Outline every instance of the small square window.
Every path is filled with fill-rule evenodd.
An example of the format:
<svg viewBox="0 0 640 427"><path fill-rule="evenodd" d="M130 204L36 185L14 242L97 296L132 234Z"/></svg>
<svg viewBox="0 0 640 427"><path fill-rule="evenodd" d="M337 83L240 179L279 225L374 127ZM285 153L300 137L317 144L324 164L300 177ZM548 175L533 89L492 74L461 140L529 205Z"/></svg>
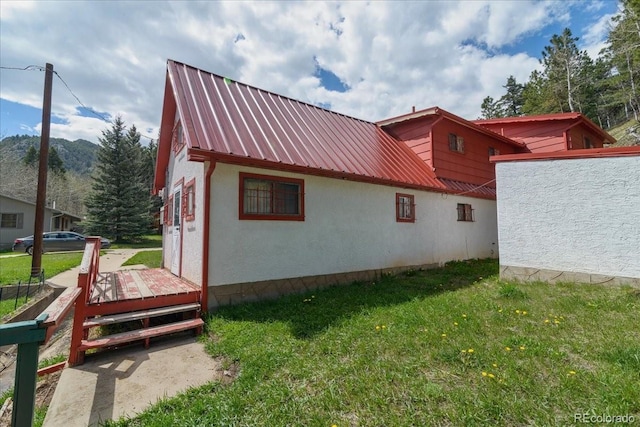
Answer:
<svg viewBox="0 0 640 427"><path fill-rule="evenodd" d="M450 133L449 136L449 150L455 152L464 153L464 141L463 137Z"/></svg>
<svg viewBox="0 0 640 427"><path fill-rule="evenodd" d="M0 228L4 228L23 229L23 213L2 213L0 216Z"/></svg>
<svg viewBox="0 0 640 427"><path fill-rule="evenodd" d="M493 147L489 147L489 151L488 152L489 156L495 156L500 155L500 150Z"/></svg>
<svg viewBox="0 0 640 427"><path fill-rule="evenodd" d="M457 211L458 221L462 221L473 222L474 220L474 211L471 204L457 204Z"/></svg>
<svg viewBox="0 0 640 427"><path fill-rule="evenodd" d="M175 153L179 152L185 144L182 124L179 120L175 126L173 134L172 144L172 148Z"/></svg>
<svg viewBox="0 0 640 427"><path fill-rule="evenodd" d="M406 194L396 193L396 222L415 222L415 203L413 195Z"/></svg>

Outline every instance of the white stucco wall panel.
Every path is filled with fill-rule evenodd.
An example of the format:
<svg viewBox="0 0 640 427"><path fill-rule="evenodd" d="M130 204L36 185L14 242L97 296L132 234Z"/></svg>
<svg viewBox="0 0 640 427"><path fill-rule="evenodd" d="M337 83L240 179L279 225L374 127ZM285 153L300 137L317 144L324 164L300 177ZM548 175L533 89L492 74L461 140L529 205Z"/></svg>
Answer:
<svg viewBox="0 0 640 427"><path fill-rule="evenodd" d="M496 164L500 258L500 265L640 278L640 156L504 162Z"/></svg>
<svg viewBox="0 0 640 427"><path fill-rule="evenodd" d="M210 254L210 285L219 285L367 270L401 266L440 263L452 260L485 257L497 255L497 235L495 201L444 195L437 193L400 189L386 186L228 165L218 164L212 177ZM238 220L239 171L296 178L305 180L305 221ZM395 213L395 196L397 192L413 194L415 198L417 219L415 223L397 223ZM475 210L476 222L457 222L457 203L471 203Z"/></svg>
<svg viewBox="0 0 640 427"><path fill-rule="evenodd" d="M186 148L176 154L171 154L169 174L167 181L167 195L173 194L176 183L182 179L183 186L195 177L195 221L183 221L181 228L182 237L181 276L197 284L202 283L202 254L203 240L202 233L204 221L204 179L205 163L187 161ZM173 243L173 232L171 226L163 225L163 267L170 269Z"/></svg>

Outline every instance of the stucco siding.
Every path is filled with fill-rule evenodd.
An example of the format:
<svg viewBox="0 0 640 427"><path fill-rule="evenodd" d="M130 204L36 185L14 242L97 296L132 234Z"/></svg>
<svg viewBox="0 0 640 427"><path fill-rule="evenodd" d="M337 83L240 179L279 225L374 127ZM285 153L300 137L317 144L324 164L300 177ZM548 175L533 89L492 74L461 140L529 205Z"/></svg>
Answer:
<svg viewBox="0 0 640 427"><path fill-rule="evenodd" d="M33 235L35 219L35 205L8 197L0 196L0 213L7 214L22 214L22 228L0 228L0 249L12 248L14 239ZM44 227L43 231L50 231L52 214L50 208L45 208L44 213Z"/></svg>
<svg viewBox="0 0 640 427"><path fill-rule="evenodd" d="M496 164L500 260L501 266L533 268L566 272L576 272L612 276L640 278L640 184L640 156L618 157L502 162Z"/></svg>
<svg viewBox="0 0 640 427"><path fill-rule="evenodd" d="M195 178L195 219L191 221L182 221L180 229L181 235L181 259L180 276L197 284L202 283L202 249L203 239L202 232L204 221L204 163L187 161L186 148L176 154L172 153L170 164L174 166L169 172L167 183L167 195L173 194L176 184L182 186L182 193L184 189L184 184ZM172 261L173 237L173 227L165 224L163 228L163 267L170 269Z"/></svg>
<svg viewBox="0 0 640 427"><path fill-rule="evenodd" d="M212 177L209 285L223 285L405 266L441 263L451 260L496 256L497 252L497 235L495 201L397 188L386 186L222 164L218 164ZM240 171L302 179L305 183L305 221L289 221L239 220L239 175ZM416 223L396 223L395 196L397 192L415 195ZM471 203L475 211L475 222L457 222L457 203Z"/></svg>

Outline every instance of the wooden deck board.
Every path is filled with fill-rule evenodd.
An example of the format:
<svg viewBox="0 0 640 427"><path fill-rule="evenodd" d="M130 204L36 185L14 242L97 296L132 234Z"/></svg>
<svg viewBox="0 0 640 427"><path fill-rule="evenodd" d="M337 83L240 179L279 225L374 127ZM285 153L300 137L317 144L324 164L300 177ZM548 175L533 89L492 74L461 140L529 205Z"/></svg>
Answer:
<svg viewBox="0 0 640 427"><path fill-rule="evenodd" d="M175 276L165 269L155 268L154 269L132 270L124 270L111 273L102 273L98 275L98 279L91 291L90 305L111 304L119 303L126 304L129 308L135 305L137 300L145 308L157 305L155 304L142 303L143 300L160 299L165 297L194 294L200 294L200 287L186 280ZM104 312L114 313L113 308ZM185 297L181 299L187 301Z"/></svg>

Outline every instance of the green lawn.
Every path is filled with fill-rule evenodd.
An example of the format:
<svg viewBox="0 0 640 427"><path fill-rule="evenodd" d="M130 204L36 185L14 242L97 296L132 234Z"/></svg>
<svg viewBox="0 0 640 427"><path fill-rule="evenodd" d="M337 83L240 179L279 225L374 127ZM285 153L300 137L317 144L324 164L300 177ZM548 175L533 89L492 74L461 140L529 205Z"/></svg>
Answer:
<svg viewBox="0 0 640 427"><path fill-rule="evenodd" d="M0 257L0 285L15 285L19 282L28 283L31 270L32 257L28 255L24 254L17 256L6 256ZM83 252L68 252L66 253L48 253L42 254L41 262L41 266L45 273L45 280L62 272L79 265L82 259Z"/></svg>
<svg viewBox="0 0 640 427"><path fill-rule="evenodd" d="M223 307L208 320L207 351L238 366L239 375L231 384L213 383L160 402L135 418L107 424L127 426L184 426L201 425L268 426L302 425L306 426L553 425L573 425L575 414L587 412L597 415L640 417L640 291L626 288L581 284L521 284L498 281L496 260L451 263L442 269L414 272L381 280L290 296L274 301Z"/></svg>
<svg viewBox="0 0 640 427"><path fill-rule="evenodd" d="M111 248L114 249L118 249L127 248L131 249L146 248L162 248L162 235L153 234L151 235L146 235L137 241L131 242L112 243Z"/></svg>
<svg viewBox="0 0 640 427"><path fill-rule="evenodd" d="M142 264L149 268L158 268L161 266L162 258L162 250L148 250L146 251L141 251L132 257L122 264L123 266L130 265L135 265Z"/></svg>

